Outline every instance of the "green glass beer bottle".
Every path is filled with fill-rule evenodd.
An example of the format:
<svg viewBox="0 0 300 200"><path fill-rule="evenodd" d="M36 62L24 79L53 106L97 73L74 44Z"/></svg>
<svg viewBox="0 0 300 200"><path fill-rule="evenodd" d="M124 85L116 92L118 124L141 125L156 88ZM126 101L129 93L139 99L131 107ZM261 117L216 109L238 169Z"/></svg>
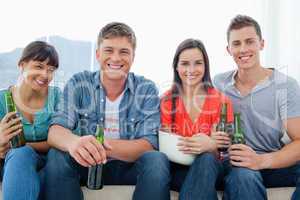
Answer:
<svg viewBox="0 0 300 200"><path fill-rule="evenodd" d="M219 131L224 132L226 131L227 117L227 105L226 103L222 103L221 108L220 119L218 124L217 125L216 130Z"/></svg>
<svg viewBox="0 0 300 200"><path fill-rule="evenodd" d="M217 123L216 131L225 132L226 132L227 115L227 105L226 103L222 103L221 108L220 119L218 125ZM220 153L223 152L227 151L227 148L219 148L218 150Z"/></svg>
<svg viewBox="0 0 300 200"><path fill-rule="evenodd" d="M244 135L241 125L240 113L234 113L234 131L232 139L232 144L245 144L245 142L246 144Z"/></svg>
<svg viewBox="0 0 300 200"><path fill-rule="evenodd" d="M17 111L15 103L14 103L11 91L7 91L4 95L5 95L5 101L6 109L6 113L12 112L16 112ZM17 148L25 145L26 143L23 130L22 129L21 133L20 133L12 138L10 141L11 147L13 148Z"/></svg>
<svg viewBox="0 0 300 200"><path fill-rule="evenodd" d="M103 164L96 164L96 165L89 167L88 172L87 188L94 190L99 190L103 188ZM98 124L97 123L97 127L96 131L95 136L98 142L102 144L104 143L104 132L103 127Z"/></svg>
<svg viewBox="0 0 300 200"><path fill-rule="evenodd" d="M224 132L228 134L230 133L226 132L229 130L227 130L229 126L227 118L227 105L226 103L222 103L221 108L220 119L218 125L217 123L216 131ZM225 156L228 149L228 147L221 147L223 148L218 148L219 153L221 161L222 160L223 160Z"/></svg>

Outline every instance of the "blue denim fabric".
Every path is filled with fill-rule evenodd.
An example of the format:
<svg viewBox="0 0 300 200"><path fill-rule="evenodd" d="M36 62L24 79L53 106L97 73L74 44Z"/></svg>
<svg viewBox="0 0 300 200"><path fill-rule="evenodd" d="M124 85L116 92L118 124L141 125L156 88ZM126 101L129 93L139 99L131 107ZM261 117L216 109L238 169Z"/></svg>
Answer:
<svg viewBox="0 0 300 200"><path fill-rule="evenodd" d="M116 160L111 161L104 165L103 174L104 172L104 187L107 185L136 185L133 197L134 200L165 200L170 199L169 186L170 177L169 172L169 163L167 157L162 153L155 151L151 151L143 154L136 162L132 163ZM45 167L46 177L46 186L45 199L50 200L83 200L83 194L80 188L80 182L85 184L87 179L88 168L80 166L68 153L55 149L51 149L48 154L49 159Z"/></svg>
<svg viewBox="0 0 300 200"><path fill-rule="evenodd" d="M186 200L195 200L193 199L202 200L217 200L217 193L215 188L217 184L220 184L219 177L222 177L222 170L223 170L221 162L216 159L212 153L204 153L197 156L191 166L186 166L174 163L171 163L171 189L179 191L179 199Z"/></svg>
<svg viewBox="0 0 300 200"><path fill-rule="evenodd" d="M45 165L46 157L45 155L37 153L32 147L28 146L24 146L16 149L11 149L7 154L5 160L4 166L2 187L3 197L4 200L35 200L39 198L43 199L41 194L43 190L44 176L42 169Z"/></svg>
<svg viewBox="0 0 300 200"><path fill-rule="evenodd" d="M225 178L225 196L224 200L231 199L229 200L246 199L255 199L260 200L267 199L267 194L265 188L277 187L296 186L296 190L293 195L292 200L300 199L300 193L299 195L300 185L299 179L300 177L300 164L295 165L290 167L279 169L272 169L256 171L245 168L232 167L228 168L230 170L224 173L229 174Z"/></svg>
<svg viewBox="0 0 300 200"><path fill-rule="evenodd" d="M224 200L236 200L240 199L247 200L254 200L252 199L261 200L266 200L267 196L266 189L263 183L263 179L260 172L261 171L257 171L246 168L235 167L231 167L230 170L229 174L225 177L225 183Z"/></svg>
<svg viewBox="0 0 300 200"><path fill-rule="evenodd" d="M296 190L293 195L292 200L300 199L300 165L298 164L287 168L257 171L246 168L240 168L232 166L228 161L221 162L215 158L213 154L209 153L205 153L198 155L193 163L190 167L171 163L171 175L172 179L171 184L171 188L180 192L179 199L190 200L188 199L211 200L216 200L217 198L216 188L221 189L225 188L223 199L226 200L246 200L248 199L263 200L267 199L266 187L277 187L296 186Z"/></svg>
<svg viewBox="0 0 300 200"><path fill-rule="evenodd" d="M63 98L60 102L59 111L53 115L51 125L55 124L60 125L71 130L76 134L81 135L86 135L95 133L96 129L96 124L104 124L105 118L105 102L106 98L105 90L100 81L100 71L94 72L85 71L74 75L68 82L65 87L63 93ZM134 75L133 73L129 73L127 79L124 91L124 95L121 101L119 109L120 125L120 135L121 139L138 139L142 138L147 140L152 144L155 149L158 145L157 136L157 131L160 125L160 116L158 91L153 82L148 80L143 77Z"/></svg>

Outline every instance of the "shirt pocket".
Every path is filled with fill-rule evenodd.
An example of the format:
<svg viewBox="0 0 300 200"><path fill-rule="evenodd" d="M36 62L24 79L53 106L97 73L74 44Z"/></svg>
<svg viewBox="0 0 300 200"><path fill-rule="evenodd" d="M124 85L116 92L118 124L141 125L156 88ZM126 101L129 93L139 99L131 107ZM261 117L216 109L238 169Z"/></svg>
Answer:
<svg viewBox="0 0 300 200"><path fill-rule="evenodd" d="M139 137L139 132L140 134L139 128L140 130L140 125L141 119L137 117L131 117L127 119L122 123L123 131L126 138L127 139L134 139Z"/></svg>
<svg viewBox="0 0 300 200"><path fill-rule="evenodd" d="M96 127L98 123L98 118L96 113L95 112L91 112L89 113L84 113L79 115L79 118L76 130L81 134L79 135L93 135L96 131Z"/></svg>

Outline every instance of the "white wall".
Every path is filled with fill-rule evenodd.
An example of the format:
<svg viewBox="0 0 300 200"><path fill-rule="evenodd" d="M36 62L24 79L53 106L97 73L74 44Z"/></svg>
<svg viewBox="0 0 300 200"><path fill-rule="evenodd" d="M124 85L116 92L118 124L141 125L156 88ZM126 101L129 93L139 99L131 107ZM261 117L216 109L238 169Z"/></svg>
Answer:
<svg viewBox="0 0 300 200"><path fill-rule="evenodd" d="M297 53L299 49L299 27L295 19L299 19L299 1L295 0L229 0L225 1L213 0L188 0L184 1L166 0L138 1L140 0L126 1L117 0L111 1L89 1L47 0L41 1L29 0L25 1L7 0L2 0L0 4L1 9L0 16L1 31L0 46L0 52L8 51L16 47L23 46L36 38L47 35L60 35L72 39L95 41L100 28L110 21L121 21L131 25L137 35L138 43L135 62L132 70L153 80L161 86L161 90L165 90L172 78L171 66L173 55L178 44L183 40L190 37L201 39L205 43L210 58L212 75L235 68L233 62L226 52L226 29L231 18L238 14L246 14L256 18L261 25L266 41L266 49L262 55L264 63L268 65L288 66L287 73L300 80L299 67L299 57Z"/></svg>
<svg viewBox="0 0 300 200"><path fill-rule="evenodd" d="M300 6L300 1L294 0L287 0L283 1L279 0L268 0L264 2L263 23L267 30L264 34L266 39L266 43L264 61L265 65L270 66L275 66L285 73L295 78L300 82L300 58L299 54L300 50L300 28L299 24L300 18L300 14L299 10Z"/></svg>

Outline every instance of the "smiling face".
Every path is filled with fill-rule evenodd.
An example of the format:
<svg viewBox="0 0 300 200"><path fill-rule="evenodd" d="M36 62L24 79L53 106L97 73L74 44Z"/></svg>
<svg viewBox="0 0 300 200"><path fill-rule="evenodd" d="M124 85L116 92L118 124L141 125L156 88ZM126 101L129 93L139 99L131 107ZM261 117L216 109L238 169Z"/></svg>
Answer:
<svg viewBox="0 0 300 200"><path fill-rule="evenodd" d="M204 76L205 70L205 64L202 52L197 48L190 48L192 49L187 49L181 52L179 56L178 64L176 69L178 73L182 83L185 87L191 86L195 86L202 82Z"/></svg>
<svg viewBox="0 0 300 200"><path fill-rule="evenodd" d="M260 61L259 52L263 49L264 45L264 40L260 39L256 32L254 27L252 26L247 26L240 29L232 30L230 31L229 38L227 50L234 60L238 66L239 69L248 69L258 67L260 67Z"/></svg>
<svg viewBox="0 0 300 200"><path fill-rule="evenodd" d="M104 82L106 80L118 81L126 79L129 72L134 59L134 52L132 44L129 41L127 37L114 37L112 38L108 38L103 40L96 52L96 57L100 65L102 72L103 78Z"/></svg>
<svg viewBox="0 0 300 200"><path fill-rule="evenodd" d="M54 73L56 69L56 67L48 65L48 61L47 59L44 61L38 61L30 60L27 62L22 62L20 63L20 67L22 70L25 84L29 85L33 90L38 91L42 91L47 90L50 82L52 81Z"/></svg>

